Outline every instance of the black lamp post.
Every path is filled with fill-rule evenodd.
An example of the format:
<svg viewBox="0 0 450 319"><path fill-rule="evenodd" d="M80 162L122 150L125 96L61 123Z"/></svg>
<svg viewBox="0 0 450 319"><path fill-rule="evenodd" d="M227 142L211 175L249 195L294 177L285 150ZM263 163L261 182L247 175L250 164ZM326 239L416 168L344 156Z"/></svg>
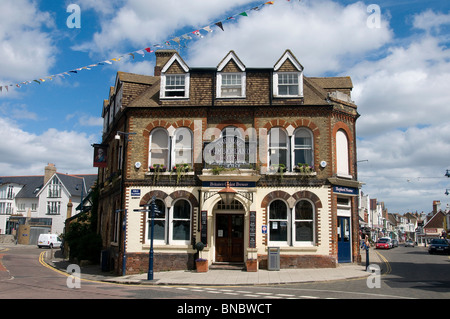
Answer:
<svg viewBox="0 0 450 319"><path fill-rule="evenodd" d="M147 280L153 280L154 276L153 275L153 268L154 254L153 250L154 230L154 219L155 215L159 215L161 213L160 212L157 207L155 201L155 196L153 196L149 204L141 205L145 208L143 209L138 209L133 211L138 212L146 212L146 213L150 212L151 214L151 235L150 242L149 261L149 265L148 269Z"/></svg>

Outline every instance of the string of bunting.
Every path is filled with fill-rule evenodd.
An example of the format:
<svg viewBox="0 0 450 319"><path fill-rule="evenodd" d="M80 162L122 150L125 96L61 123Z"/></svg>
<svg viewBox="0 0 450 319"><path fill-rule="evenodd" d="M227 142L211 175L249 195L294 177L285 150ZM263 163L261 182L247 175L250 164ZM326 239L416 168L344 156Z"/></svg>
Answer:
<svg viewBox="0 0 450 319"><path fill-rule="evenodd" d="M146 54L154 52L153 48L159 48L176 46L180 47L185 46L186 42L195 38L203 38L205 33L203 32L209 33L213 32L214 27L220 28L223 31L225 31L224 24L226 22L241 17L247 17L249 11L258 11L267 5L273 5L275 1L268 1L259 5L226 18L217 22L212 23L206 26L180 36L176 36L166 41L162 44L155 44L150 47L148 47L121 55L117 57L78 68L52 75L43 77L36 78L36 79L13 84L4 85L0 85L0 93L5 92L9 92L9 87L15 87L19 88L24 85L35 83L40 84L58 77L64 78L85 70L90 70L95 67L106 65L110 65L114 62L118 62L125 58L131 57L134 59L136 54L141 55L143 58Z"/></svg>

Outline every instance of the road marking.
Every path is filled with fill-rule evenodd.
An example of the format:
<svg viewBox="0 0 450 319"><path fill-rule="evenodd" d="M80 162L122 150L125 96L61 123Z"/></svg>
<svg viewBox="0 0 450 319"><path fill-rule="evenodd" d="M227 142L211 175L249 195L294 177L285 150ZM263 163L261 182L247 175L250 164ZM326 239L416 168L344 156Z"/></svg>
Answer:
<svg viewBox="0 0 450 319"><path fill-rule="evenodd" d="M0 271L7 271L6 267L2 264L2 259L4 255L5 254L0 254Z"/></svg>
<svg viewBox="0 0 450 319"><path fill-rule="evenodd" d="M392 269L390 264L388 260L380 253L377 251L375 251L376 253L382 260L385 263L386 267L386 272L383 274L381 275L386 275L391 273Z"/></svg>
<svg viewBox="0 0 450 319"><path fill-rule="evenodd" d="M286 297L295 297L295 295L291 294L276 294L277 296Z"/></svg>

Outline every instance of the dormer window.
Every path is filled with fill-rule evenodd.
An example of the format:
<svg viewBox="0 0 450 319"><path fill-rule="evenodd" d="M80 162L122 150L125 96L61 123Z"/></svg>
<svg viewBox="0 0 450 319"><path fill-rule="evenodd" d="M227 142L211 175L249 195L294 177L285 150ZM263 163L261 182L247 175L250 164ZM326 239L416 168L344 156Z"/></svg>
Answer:
<svg viewBox="0 0 450 319"><path fill-rule="evenodd" d="M161 83L160 98L166 99L189 98L189 87L190 81L189 68L186 64L176 52L164 66L161 71Z"/></svg>
<svg viewBox="0 0 450 319"><path fill-rule="evenodd" d="M294 97L303 97L303 67L297 60L288 49L276 64L274 68L273 79L273 86L274 96L283 98Z"/></svg>
<svg viewBox="0 0 450 319"><path fill-rule="evenodd" d="M278 82L278 96L299 96L299 86L300 74L298 73L279 73L277 74Z"/></svg>
<svg viewBox="0 0 450 319"><path fill-rule="evenodd" d="M217 89L216 98L245 98L246 92L246 78L245 67L233 51L230 51L228 55L222 60L217 69Z"/></svg>
<svg viewBox="0 0 450 319"><path fill-rule="evenodd" d="M231 73L229 74L222 74L221 77L221 97L241 97L243 96L242 91L243 93L242 82L242 75L240 74Z"/></svg>
<svg viewBox="0 0 450 319"><path fill-rule="evenodd" d="M186 89L185 82L186 75L166 75L165 78L165 97L185 97L186 93Z"/></svg>

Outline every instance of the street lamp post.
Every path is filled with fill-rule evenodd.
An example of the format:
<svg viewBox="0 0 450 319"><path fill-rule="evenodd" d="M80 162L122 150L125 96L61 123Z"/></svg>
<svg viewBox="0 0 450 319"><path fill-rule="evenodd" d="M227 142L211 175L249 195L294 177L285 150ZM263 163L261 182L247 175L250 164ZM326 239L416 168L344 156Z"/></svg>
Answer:
<svg viewBox="0 0 450 319"><path fill-rule="evenodd" d="M154 231L154 219L155 215L160 214L160 212L156 206L155 200L155 196L153 196L150 202L150 203L143 205L144 209L137 209L133 211L138 212L146 212L146 213L150 212L151 216L151 235L150 242L149 261L149 265L148 269L147 280L153 280L154 276L153 271L154 253L153 251Z"/></svg>

